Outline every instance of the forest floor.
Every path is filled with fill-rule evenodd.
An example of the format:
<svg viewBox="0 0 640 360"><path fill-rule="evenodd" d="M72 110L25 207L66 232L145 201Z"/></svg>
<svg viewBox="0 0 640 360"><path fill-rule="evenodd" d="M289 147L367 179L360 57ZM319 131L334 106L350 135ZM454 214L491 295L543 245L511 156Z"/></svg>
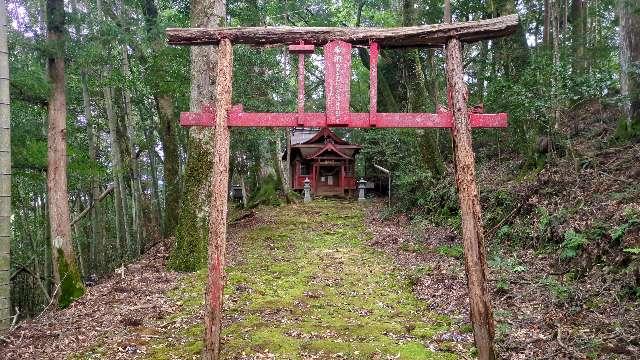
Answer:
<svg viewBox="0 0 640 360"><path fill-rule="evenodd" d="M401 214L387 217L383 203L375 201L364 207L354 202L317 200L312 203L260 208L236 217L229 226L223 343L224 359L468 359L474 356L460 236L450 227L436 227ZM490 192L517 209L501 208L491 199L483 199L486 218L504 218L497 227L488 228L490 283L496 326L496 346L501 359L638 359L640 348L640 306L628 292L635 276L623 267L631 259L610 246L615 235L624 248L638 243L640 232L635 219L623 215L638 209L638 185L618 180L633 172L636 144L617 153L617 162L601 159L610 168L577 168L576 172L607 172L614 176L581 176L565 164L543 171L530 181L507 181L496 176L508 172L480 167L480 183L495 189ZM66 310L45 312L37 318L18 324L6 338L0 338L0 359L198 359L202 350L202 325L205 272L183 274L167 271L165 265L169 250L167 244L158 244L138 262L127 266L123 274L115 274L89 289L86 295ZM572 231L585 236L585 242L570 259L560 255L568 250L562 234ZM533 236L534 243L521 243L518 236L525 229L556 239L558 246ZM580 194L593 193L595 189L609 189L601 198L592 200ZM603 240L588 240L594 226ZM541 223L542 209L548 209L550 218ZM588 214L596 214L611 223L593 223L598 218ZM580 210L562 210L573 206Z"/></svg>
<svg viewBox="0 0 640 360"><path fill-rule="evenodd" d="M356 202L319 200L307 205L297 204L273 208L262 208L230 226L223 340L224 359L322 359L345 358L368 359L454 359L471 354L469 327L452 331L452 318L429 309L429 303L418 299L412 290L413 282L388 254L370 245L375 233L366 229L365 212ZM142 261L128 266L123 275L118 274L90 289L87 295L65 310L47 312L37 318L18 325L4 341L0 354L2 359L133 359L198 359L202 350L202 325L205 272L182 274L166 271L163 265L168 251L162 244L146 254Z"/></svg>
<svg viewBox="0 0 640 360"><path fill-rule="evenodd" d="M278 207L263 207L232 222L229 228L227 280L223 339L224 359L471 359L474 355L460 239L450 228L419 226L403 215L385 219L382 202L374 202L365 208L354 202L318 200L308 205L297 204ZM166 244L158 244L138 262L89 289L86 295L66 310L49 310L34 319L18 324L7 337L0 339L0 359L198 359L202 350L202 316L205 273L183 274L167 271L165 267L168 251ZM490 285L496 321L497 349L501 359L635 359L640 351L638 340L638 303L618 297L607 281L612 276L601 272L586 278L572 280L555 268L553 252L536 252L524 248L512 247L490 251Z"/></svg>

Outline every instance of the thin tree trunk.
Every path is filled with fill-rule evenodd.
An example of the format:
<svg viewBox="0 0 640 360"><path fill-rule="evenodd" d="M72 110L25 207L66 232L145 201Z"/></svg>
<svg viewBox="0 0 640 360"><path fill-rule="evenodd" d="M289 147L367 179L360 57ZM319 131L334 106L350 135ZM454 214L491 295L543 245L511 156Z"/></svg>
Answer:
<svg viewBox="0 0 640 360"><path fill-rule="evenodd" d="M126 130L125 136L127 138L129 150L129 164L132 175L130 182L131 194L131 203L132 223L135 239L132 243L129 249L130 254L135 258L139 256L141 252L141 247L144 237L144 227L142 221L142 188L140 180L140 173L138 160L136 156L135 145L134 141L135 135L135 117L131 102L131 97L127 83L122 87L124 103L124 114ZM121 46L121 58L122 56L121 69L122 73L127 79L131 78L127 49L126 45ZM124 24L124 16L121 12L121 20ZM124 9L123 3L121 8Z"/></svg>
<svg viewBox="0 0 640 360"><path fill-rule="evenodd" d="M584 72L586 67L585 48L585 20L586 22L585 9L586 5L583 0L572 0L571 12L572 32L572 40L574 53L573 62L573 66L575 74L582 75Z"/></svg>
<svg viewBox="0 0 640 360"><path fill-rule="evenodd" d="M624 101L623 107L625 114L627 129L632 133L633 127L638 126L637 132L640 133L640 69L640 28L640 5L633 1L627 0L618 0L618 8L620 23L619 31L620 37L621 91Z"/></svg>
<svg viewBox="0 0 640 360"><path fill-rule="evenodd" d="M434 105L433 111L436 112L438 111L439 103L439 95L438 76L436 56L435 49L428 49L429 75L429 79L431 83L431 93Z"/></svg>
<svg viewBox="0 0 640 360"><path fill-rule="evenodd" d="M155 222L159 225L160 229L163 229L162 207L161 206L160 193L158 181L158 173L156 161L157 161L155 148L154 150L153 146L155 145L155 137L151 135L151 131L147 128L145 131L145 137L149 140L149 145L147 151L149 159L149 171L152 182L151 184L153 209L156 220Z"/></svg>
<svg viewBox="0 0 640 360"><path fill-rule="evenodd" d="M164 205L165 209L164 224L164 236L170 236L174 235L179 219L180 201L179 164L179 157L176 133L177 119L172 97L162 94L157 97L157 105L160 122L160 131L161 139L164 155L164 177L165 197Z"/></svg>
<svg viewBox="0 0 640 360"><path fill-rule="evenodd" d="M123 180L121 162L121 155L117 132L117 121L115 117L113 106L112 95L113 90L108 87L104 87L104 104L106 112L111 142L111 149L112 171L115 188L114 195L114 200L116 227L116 246L119 257L123 256L122 248L124 248L123 237L127 238L126 219L122 199L123 185L122 187Z"/></svg>
<svg viewBox="0 0 640 360"><path fill-rule="evenodd" d="M274 137L271 142L271 156L276 176L286 200L289 204L291 201L290 194L290 190L288 182L288 177L285 173L284 168L284 163L282 159L282 152L280 135L280 131L274 128L273 135Z"/></svg>
<svg viewBox="0 0 640 360"><path fill-rule="evenodd" d="M220 340L222 324L223 293L224 285L224 271L226 240L228 187L229 173L229 155L230 133L228 126L228 112L231 106L233 58L231 41L224 39L220 42L218 54L216 93L216 125L214 133L214 141L213 172L218 180L211 183L211 195L208 243L208 265L209 269L205 299L205 313L204 360L218 360L220 353Z"/></svg>
<svg viewBox="0 0 640 360"><path fill-rule="evenodd" d="M49 200L49 213L54 280L59 289L56 293L57 304L62 308L66 307L85 293L78 269L72 243L67 185L66 128L66 105L64 68L64 27L65 17L63 0L47 0L47 18L48 40L51 49L48 65L49 79L51 83L51 89L48 104L48 117L49 121L48 138L48 156L47 189Z"/></svg>
<svg viewBox="0 0 640 360"><path fill-rule="evenodd" d="M0 0L0 139L4 139L0 144L0 333L10 325L10 285L9 281L10 271L11 214L11 155L10 132L10 111L8 46L7 42L8 28L5 0Z"/></svg>
<svg viewBox="0 0 640 360"><path fill-rule="evenodd" d="M86 72L81 71L81 81L83 101L84 111L85 118L87 122L87 136L89 152L89 158L93 164L97 164L97 150L94 129L94 123L91 111L90 98ZM91 225L93 240L90 244L90 260L93 269L100 268L101 256L103 253L103 242L101 226L101 206L97 205L91 209ZM90 184L91 189L89 195L89 200L91 204L99 195L99 184L96 176L91 175Z"/></svg>

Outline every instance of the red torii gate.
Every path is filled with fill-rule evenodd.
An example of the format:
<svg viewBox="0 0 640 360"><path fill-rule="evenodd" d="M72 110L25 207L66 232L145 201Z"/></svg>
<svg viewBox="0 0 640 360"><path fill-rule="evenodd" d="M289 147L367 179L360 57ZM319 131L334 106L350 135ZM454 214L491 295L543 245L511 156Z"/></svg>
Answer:
<svg viewBox="0 0 640 360"><path fill-rule="evenodd" d="M212 185L209 232L209 271L205 304L205 359L219 359L223 296L227 209L227 187L229 175L229 127L297 127L408 128L450 128L452 132L457 185L461 207L465 265L469 291L471 317L476 345L480 359L494 359L494 326L487 284L487 266L479 200L475 176L475 156L472 148L471 127L500 128L507 126L507 113L483 114L481 108L475 108L470 112L467 106L467 89L463 78L462 41L471 42L509 35L515 31L518 21L516 14L493 19L452 24L442 24L390 29L370 28L300 28L284 27L167 29L169 44L180 45L219 45L216 84L216 106L203 106L200 112L181 112L180 120L181 126L197 126L214 127L214 148L213 170L217 180ZM377 113L377 66L380 47L446 47L446 62L449 109L439 108L436 113ZM232 83L232 42L256 45L289 45L289 51L299 55L298 80L298 107L296 113L245 113L241 105L231 106ZM304 113L304 55L315 52L315 45L323 45L325 62L325 87L326 113ZM351 50L354 45L369 46L370 62L370 108L368 113L350 113Z"/></svg>

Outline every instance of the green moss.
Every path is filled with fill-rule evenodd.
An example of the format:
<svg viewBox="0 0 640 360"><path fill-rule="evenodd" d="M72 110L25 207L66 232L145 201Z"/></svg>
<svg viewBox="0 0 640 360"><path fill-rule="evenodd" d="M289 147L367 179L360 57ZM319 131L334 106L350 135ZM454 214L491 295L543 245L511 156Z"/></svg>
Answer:
<svg viewBox="0 0 640 360"><path fill-rule="evenodd" d="M239 242L240 260L227 268L227 281L225 289L225 315L228 322L223 331L223 358L233 358L239 354L273 353L279 359L300 359L321 353L324 359L341 353L348 358L367 358L399 355L401 359L454 359L454 354L434 352L421 343L452 327L450 318L430 312L425 303L416 299L406 278L386 255L365 245L365 240L371 237L364 225L362 209L353 202L314 201L312 205L291 205L261 211L274 222L242 232ZM202 325L196 323L176 332L171 341L162 340L150 346L149 359L190 358L202 349ZM203 295L206 272L200 271L187 278L181 287L169 294L181 304L180 312L168 318L173 322L198 321L203 304Z"/></svg>
<svg viewBox="0 0 640 360"><path fill-rule="evenodd" d="M462 259L464 252L463 247L460 245L450 245L452 246L445 245L441 245L436 248L436 252L440 254L441 255L447 256L459 259Z"/></svg>
<svg viewBox="0 0 640 360"><path fill-rule="evenodd" d="M282 204L278 196L278 192L279 182L272 174L262 179L257 190L253 193L249 199L247 206L249 208L254 208L259 205L265 205L278 206Z"/></svg>
<svg viewBox="0 0 640 360"><path fill-rule="evenodd" d="M184 188L178 224L176 228L175 241L168 263L169 268L177 271L194 272L206 266L207 258L208 228L208 216L200 217L201 201L208 201L209 196L201 197L202 189L208 187L210 183L212 158L206 147L198 141L192 140L189 145L189 156L184 175Z"/></svg>
<svg viewBox="0 0 640 360"><path fill-rule="evenodd" d="M58 300L58 306L62 309L66 308L77 299L84 295L85 291L78 269L75 263L70 264L66 259L63 250L58 247L57 252L58 270L60 278L60 284Z"/></svg>

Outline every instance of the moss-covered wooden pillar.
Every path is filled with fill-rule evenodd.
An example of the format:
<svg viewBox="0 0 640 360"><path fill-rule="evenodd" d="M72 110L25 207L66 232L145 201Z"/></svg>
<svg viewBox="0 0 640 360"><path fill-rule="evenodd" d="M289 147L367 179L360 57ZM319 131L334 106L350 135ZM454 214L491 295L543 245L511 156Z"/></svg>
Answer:
<svg viewBox="0 0 640 360"><path fill-rule="evenodd" d="M5 0L0 0L0 332L8 328L10 324L10 245L11 233L10 226L11 204L11 175L10 132L9 103L9 74L7 41L8 27Z"/></svg>

